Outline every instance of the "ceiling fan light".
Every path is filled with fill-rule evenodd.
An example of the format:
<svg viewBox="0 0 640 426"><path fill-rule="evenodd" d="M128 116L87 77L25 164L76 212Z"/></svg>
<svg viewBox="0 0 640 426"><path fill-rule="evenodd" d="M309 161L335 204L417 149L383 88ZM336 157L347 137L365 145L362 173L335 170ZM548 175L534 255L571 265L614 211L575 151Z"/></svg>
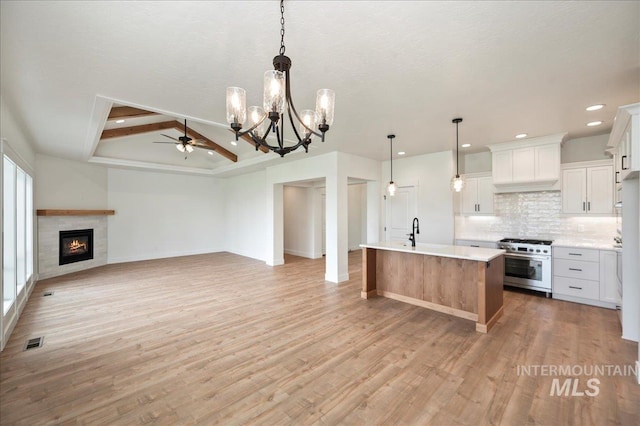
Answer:
<svg viewBox="0 0 640 426"><path fill-rule="evenodd" d="M185 151L185 147L180 143L181 144L176 144L176 149L181 152L184 153Z"/></svg>
<svg viewBox="0 0 640 426"><path fill-rule="evenodd" d="M186 148L185 146L187 152L189 153L193 152L194 149L192 145L188 144L187 146L186 144Z"/></svg>

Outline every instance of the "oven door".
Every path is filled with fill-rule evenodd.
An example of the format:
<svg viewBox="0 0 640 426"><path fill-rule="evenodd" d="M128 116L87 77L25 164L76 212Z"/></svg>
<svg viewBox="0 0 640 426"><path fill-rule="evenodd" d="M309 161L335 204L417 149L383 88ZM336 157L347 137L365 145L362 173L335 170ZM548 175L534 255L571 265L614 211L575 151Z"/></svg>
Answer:
<svg viewBox="0 0 640 426"><path fill-rule="evenodd" d="M504 283L508 285L514 285L520 287L538 289L551 292L551 261L550 256L526 255L512 253L504 254L505 258L505 268Z"/></svg>

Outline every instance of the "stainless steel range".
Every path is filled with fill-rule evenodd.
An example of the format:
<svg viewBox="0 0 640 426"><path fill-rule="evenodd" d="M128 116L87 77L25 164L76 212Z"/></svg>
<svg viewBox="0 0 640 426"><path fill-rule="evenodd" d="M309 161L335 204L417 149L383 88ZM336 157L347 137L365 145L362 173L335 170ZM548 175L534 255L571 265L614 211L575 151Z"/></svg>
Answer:
<svg viewBox="0 0 640 426"><path fill-rule="evenodd" d="M527 289L545 292L547 297L551 296L552 288L551 281L552 277L551 270L551 247L552 241L547 240L504 238L498 244L499 248L506 250L505 257L505 265L504 284Z"/></svg>

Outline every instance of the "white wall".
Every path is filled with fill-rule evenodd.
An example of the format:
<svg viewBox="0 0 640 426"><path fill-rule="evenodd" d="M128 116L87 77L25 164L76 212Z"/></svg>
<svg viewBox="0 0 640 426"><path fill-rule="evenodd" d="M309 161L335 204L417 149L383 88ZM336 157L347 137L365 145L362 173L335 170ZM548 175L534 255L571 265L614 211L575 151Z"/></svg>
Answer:
<svg viewBox="0 0 640 426"><path fill-rule="evenodd" d="M36 195L35 204L38 209L107 209L108 191L107 168L99 165L59 158L45 155L36 154L36 172L39 177L35 182L35 191Z"/></svg>
<svg viewBox="0 0 640 426"><path fill-rule="evenodd" d="M214 252L224 250L225 226L224 201L224 184L220 180L209 177L194 176L116 169L108 169L108 207L116 211L115 215L109 217L108 232L108 262L113 263Z"/></svg>
<svg viewBox="0 0 640 426"><path fill-rule="evenodd" d="M284 253L310 258L316 258L321 257L321 253L317 253L314 248L314 241L315 221L322 222L322 217L316 217L316 209L314 197L314 193L318 189L311 187L307 187L291 186L285 185L283 191L284 239Z"/></svg>
<svg viewBox="0 0 640 426"><path fill-rule="evenodd" d="M460 157L460 173L471 173L490 172L492 169L492 156L490 151L485 152L467 154Z"/></svg>
<svg viewBox="0 0 640 426"><path fill-rule="evenodd" d="M354 184L348 186L348 244L349 250L355 250L359 249L359 245L366 242L367 220L367 202L366 198L367 194L366 188L366 184Z"/></svg>
<svg viewBox="0 0 640 426"><path fill-rule="evenodd" d="M450 181L455 171L455 153L450 151L436 153L394 160L394 180L398 185L413 184L418 184L418 201L417 216L420 221L420 232L417 236L417 242L428 243L453 244L454 236L454 225L453 204L454 194L450 187ZM390 175L390 163L387 161L382 164L382 175L386 180ZM387 187L383 185L381 189L385 191ZM381 229L381 235L384 235Z"/></svg>
<svg viewBox="0 0 640 426"><path fill-rule="evenodd" d="M605 153L609 137L609 134L604 134L588 137L578 138L565 141L562 145L561 152L561 163L567 163L597 160L610 159L611 155Z"/></svg>
<svg viewBox="0 0 640 426"><path fill-rule="evenodd" d="M265 261L267 244L266 237L267 219L266 221L267 199L265 182L266 176L266 171L260 171L226 179L225 184L225 198L224 202L226 230L225 237L226 242L225 251Z"/></svg>
<svg viewBox="0 0 640 426"><path fill-rule="evenodd" d="M32 172L35 167L35 155L34 142L31 137L23 131L23 127L19 119L5 102L5 99L0 96L0 136L11 148L13 152L12 160L18 164L24 170Z"/></svg>

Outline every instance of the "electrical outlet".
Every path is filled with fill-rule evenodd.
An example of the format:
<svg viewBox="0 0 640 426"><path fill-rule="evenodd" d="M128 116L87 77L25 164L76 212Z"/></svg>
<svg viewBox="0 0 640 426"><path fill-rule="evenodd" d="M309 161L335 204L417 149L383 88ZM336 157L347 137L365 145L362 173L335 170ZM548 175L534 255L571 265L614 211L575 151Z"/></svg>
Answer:
<svg viewBox="0 0 640 426"><path fill-rule="evenodd" d="M577 231L581 233L584 232L584 225L582 224L578 224L577 227Z"/></svg>

